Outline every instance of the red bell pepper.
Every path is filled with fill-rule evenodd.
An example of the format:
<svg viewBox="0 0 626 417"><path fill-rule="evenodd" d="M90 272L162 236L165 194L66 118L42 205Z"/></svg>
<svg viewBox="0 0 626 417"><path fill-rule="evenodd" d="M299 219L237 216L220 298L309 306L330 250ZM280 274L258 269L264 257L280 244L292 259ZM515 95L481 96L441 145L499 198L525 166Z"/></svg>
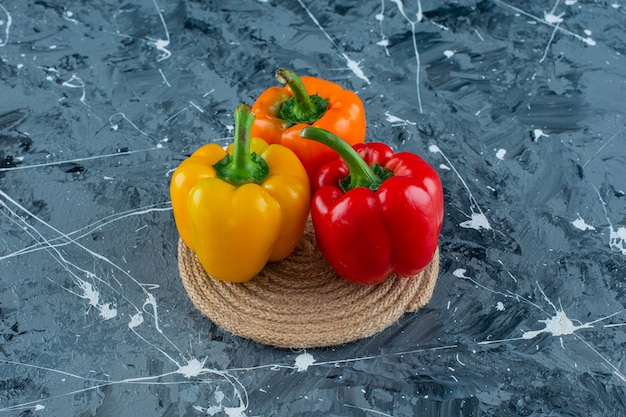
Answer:
<svg viewBox="0 0 626 417"><path fill-rule="evenodd" d="M338 275L350 281L362 284L378 284L388 278L392 273L402 278L417 274L429 264L437 250L439 234L442 226L444 209L443 192L439 176L431 166L417 155L409 152L394 153L390 147L383 143L355 144L354 148L333 133L314 127L307 127L300 132L302 137L320 142L332 148L340 157L322 166L312 186L316 189L312 200L311 213L317 246Z"/></svg>

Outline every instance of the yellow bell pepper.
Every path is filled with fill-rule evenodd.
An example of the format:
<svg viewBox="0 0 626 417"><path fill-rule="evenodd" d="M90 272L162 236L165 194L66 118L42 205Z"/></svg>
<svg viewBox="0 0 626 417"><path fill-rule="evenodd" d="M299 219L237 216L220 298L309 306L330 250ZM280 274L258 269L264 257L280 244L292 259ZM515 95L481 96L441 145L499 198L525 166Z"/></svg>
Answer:
<svg viewBox="0 0 626 417"><path fill-rule="evenodd" d="M310 186L307 174L301 162L293 152L284 146L276 144L269 145L262 139L249 137L254 117L248 106L242 104L235 110L235 140L226 150L216 144L208 144L201 147L179 165L172 176L170 191L175 222L183 242L195 252L204 269L214 278L235 282L245 282L255 277L268 262L282 260L292 252L303 234L310 207Z"/></svg>

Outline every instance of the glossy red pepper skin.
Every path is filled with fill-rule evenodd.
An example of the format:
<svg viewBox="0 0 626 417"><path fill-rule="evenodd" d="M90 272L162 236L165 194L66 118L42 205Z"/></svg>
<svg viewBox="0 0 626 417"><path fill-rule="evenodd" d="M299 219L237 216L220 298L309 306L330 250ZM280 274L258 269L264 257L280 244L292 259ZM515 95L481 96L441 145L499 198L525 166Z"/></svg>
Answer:
<svg viewBox="0 0 626 417"><path fill-rule="evenodd" d="M311 212L317 245L335 271L343 278L361 284L377 284L388 278L392 273L402 277L415 275L425 268L433 258L438 245L438 240L443 221L444 205L441 181L435 170L419 156L408 152L394 153L390 147L382 143L355 144L355 149L368 165L380 164L394 175L384 181L376 191L366 187L357 187L344 192L339 185L339 180L347 176L349 171L345 162L340 158L323 165L318 172L314 186L317 190L313 196Z"/></svg>

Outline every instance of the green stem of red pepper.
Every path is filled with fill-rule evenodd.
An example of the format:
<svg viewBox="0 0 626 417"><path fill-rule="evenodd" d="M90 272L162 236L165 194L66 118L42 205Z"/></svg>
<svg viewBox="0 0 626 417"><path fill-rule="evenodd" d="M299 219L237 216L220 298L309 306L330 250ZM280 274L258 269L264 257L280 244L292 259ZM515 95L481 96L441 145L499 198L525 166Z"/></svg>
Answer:
<svg viewBox="0 0 626 417"><path fill-rule="evenodd" d="M233 155L228 154L222 159L213 165L217 177L234 185L240 185L248 183L259 183L269 176L269 168L266 162L259 156L255 153L250 153L251 130L255 117L251 111L249 106L245 104L241 104L236 109L234 113L235 128L234 132Z"/></svg>
<svg viewBox="0 0 626 417"><path fill-rule="evenodd" d="M309 124L313 123L322 117L328 108L328 99L323 98L316 94L311 96L307 93L306 89L299 76L291 70L283 68L276 70L276 78L280 83L289 85L293 95L293 97L285 101L282 105L280 111L280 118L289 122L293 125L301 123Z"/></svg>
<svg viewBox="0 0 626 417"><path fill-rule="evenodd" d="M385 180L394 175L391 172L377 163L370 166L362 159L355 149L342 139L330 132L320 128L310 126L300 130L300 135L304 138L316 141L329 147L339 154L348 167L349 175L340 182L341 189L345 192L351 189L359 187L365 187L370 189L376 191Z"/></svg>

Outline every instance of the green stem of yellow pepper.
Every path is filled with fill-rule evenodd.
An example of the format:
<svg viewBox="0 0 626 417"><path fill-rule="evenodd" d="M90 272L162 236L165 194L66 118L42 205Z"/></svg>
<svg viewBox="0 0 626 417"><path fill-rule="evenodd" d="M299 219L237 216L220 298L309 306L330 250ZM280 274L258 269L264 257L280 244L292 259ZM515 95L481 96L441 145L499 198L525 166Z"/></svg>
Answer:
<svg viewBox="0 0 626 417"><path fill-rule="evenodd" d="M269 168L266 162L259 156L255 153L250 153L251 130L255 117L251 111L249 106L245 104L241 104L236 109L234 113L235 128L234 135L233 151L232 155L228 154L222 159L213 165L217 177L236 186L248 183L260 183L269 176Z"/></svg>

